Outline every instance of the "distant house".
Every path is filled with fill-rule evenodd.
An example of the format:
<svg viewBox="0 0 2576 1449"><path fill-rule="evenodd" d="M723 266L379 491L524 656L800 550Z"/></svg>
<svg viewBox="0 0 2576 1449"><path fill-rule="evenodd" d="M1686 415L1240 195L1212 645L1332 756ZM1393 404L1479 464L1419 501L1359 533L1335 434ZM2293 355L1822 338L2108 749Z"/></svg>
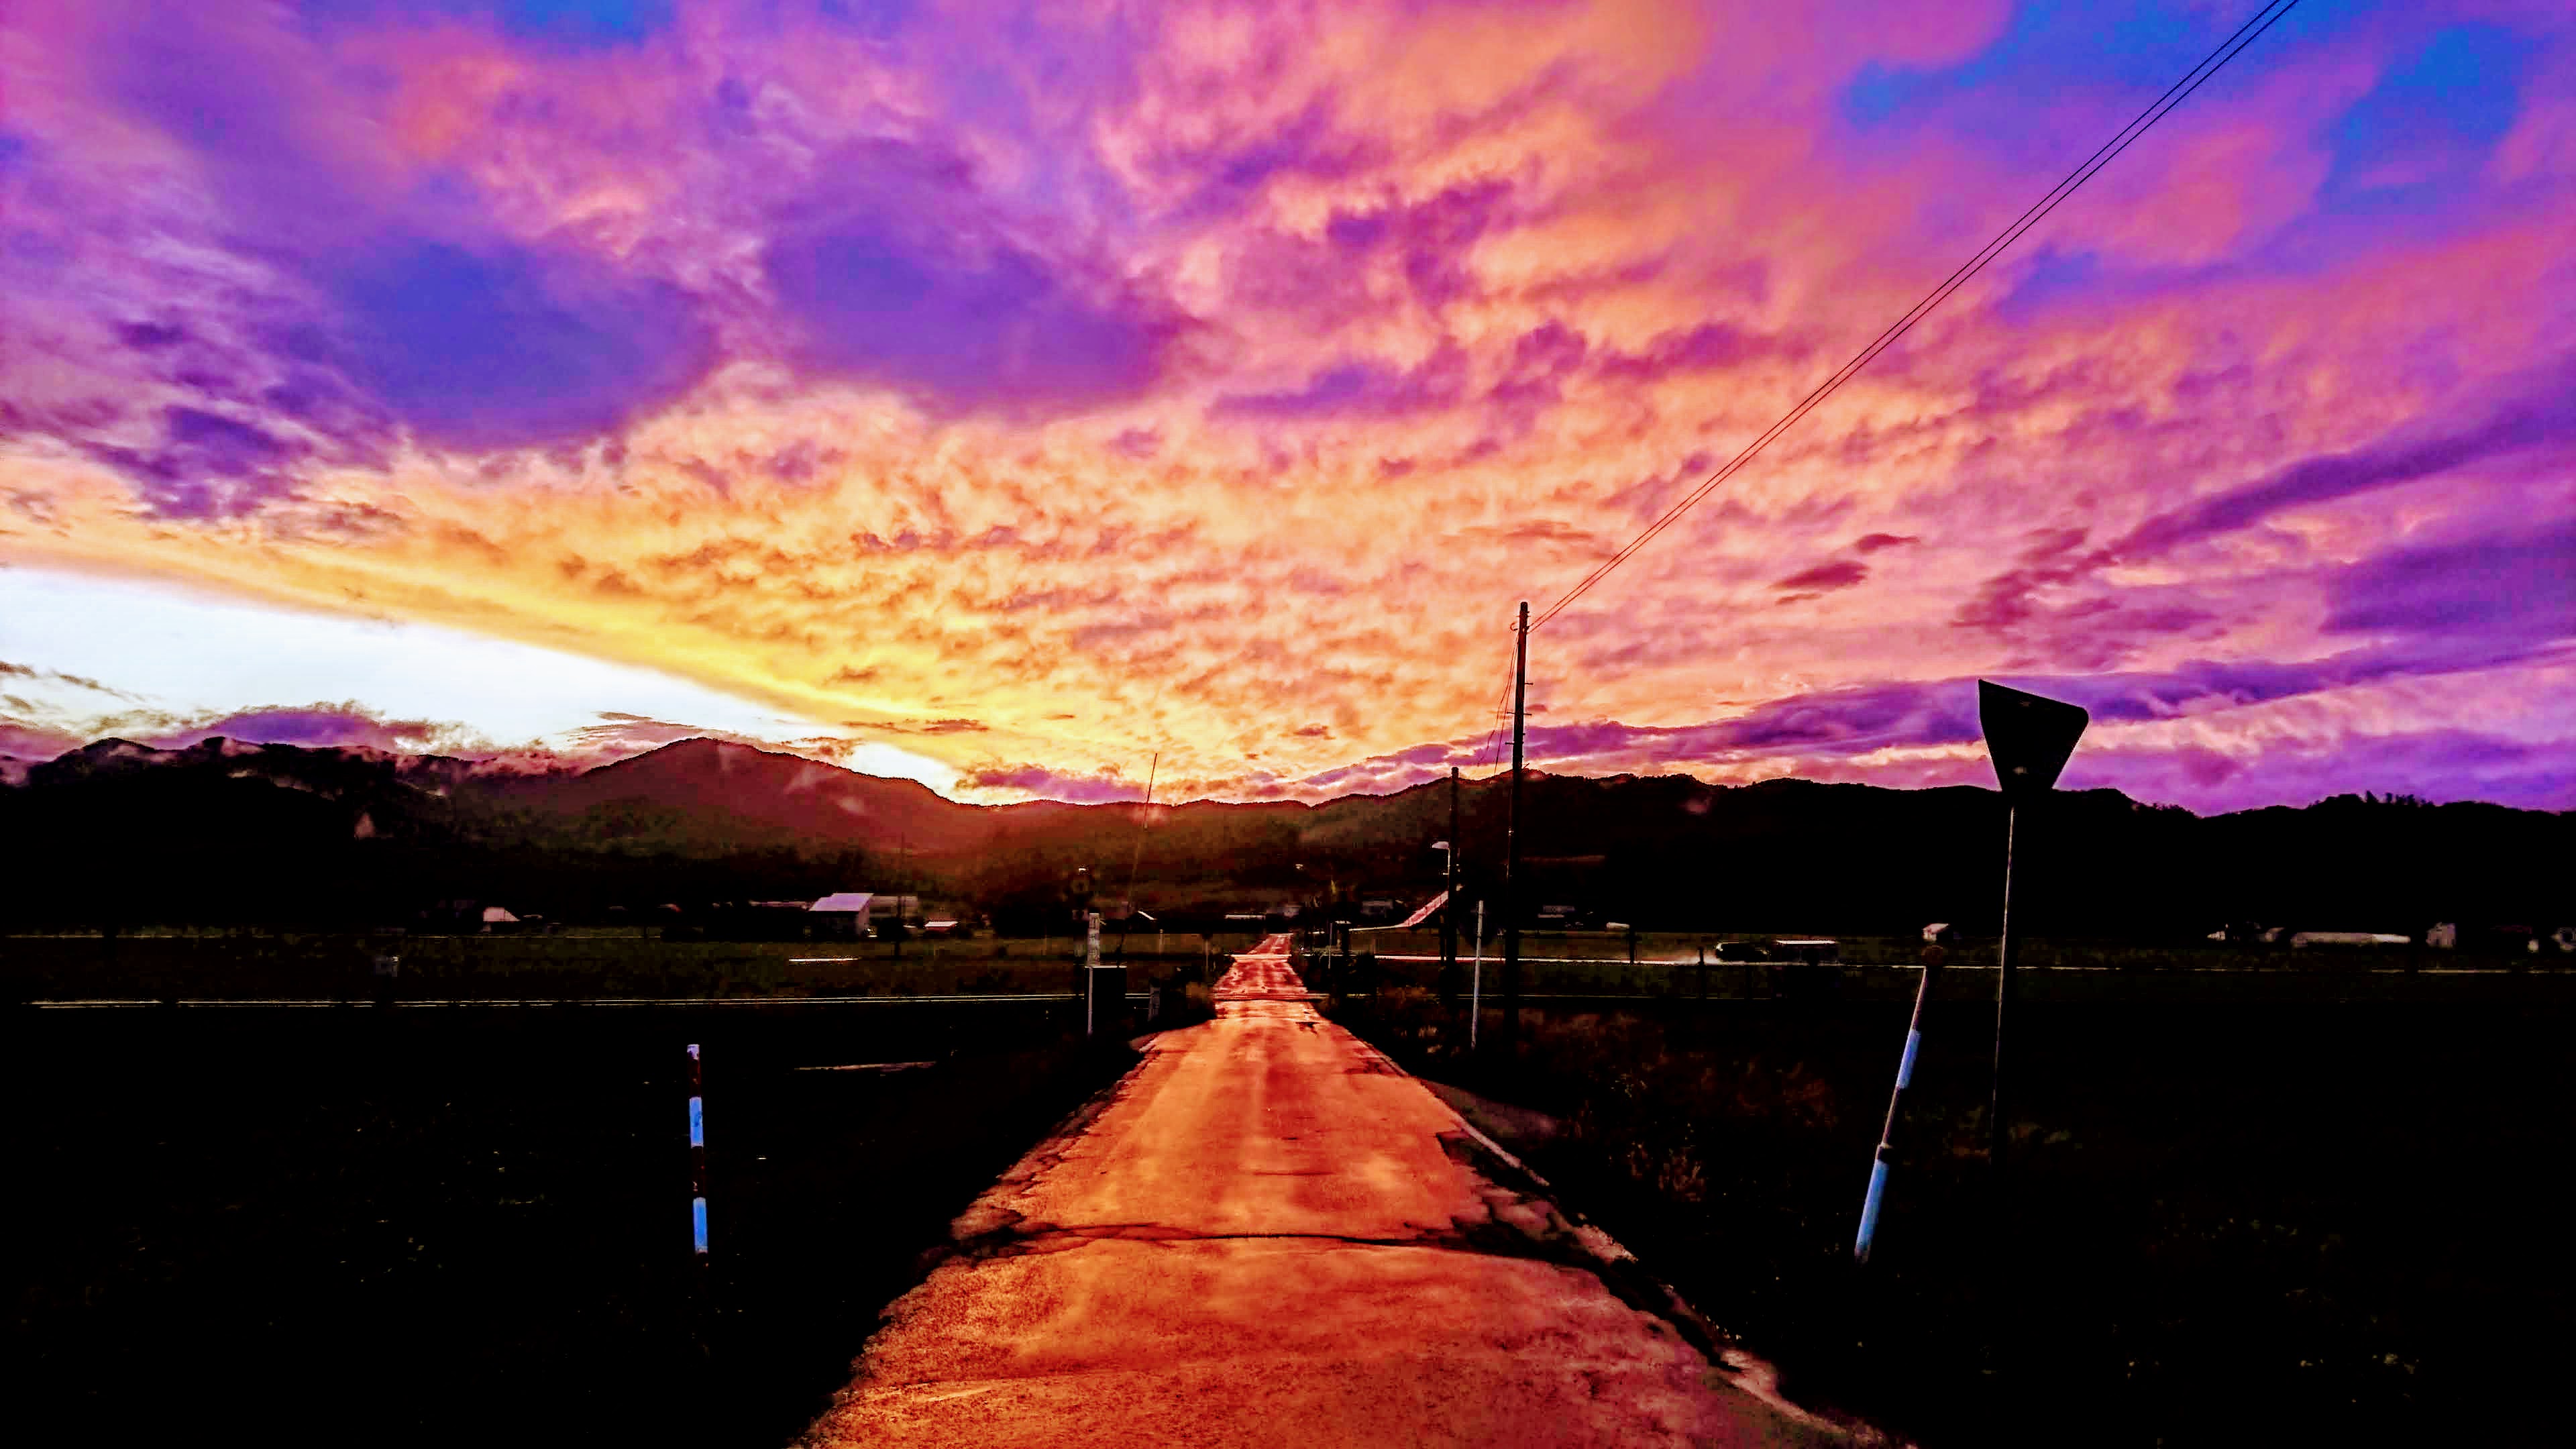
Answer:
<svg viewBox="0 0 2576 1449"><path fill-rule="evenodd" d="M2425 946L2434 949L2456 949L2459 941L2459 929L2456 923L2445 922L2435 924L2426 931Z"/></svg>
<svg viewBox="0 0 2576 1449"><path fill-rule="evenodd" d="M521 918L505 908L496 905L483 907L480 913L481 930L485 933L498 934L514 933L521 927Z"/></svg>
<svg viewBox="0 0 2576 1449"><path fill-rule="evenodd" d="M917 927L925 917L919 896L844 890L819 899L805 909L816 936L854 940L874 934L889 934L894 926Z"/></svg>
<svg viewBox="0 0 2576 1449"><path fill-rule="evenodd" d="M1923 926L1922 937L1927 944L1952 944L1955 940L1955 931L1950 923L1932 923Z"/></svg>
<svg viewBox="0 0 2576 1449"><path fill-rule="evenodd" d="M866 936L874 911L875 893L846 891L833 893L815 901L807 908L814 934L819 939L858 939Z"/></svg>

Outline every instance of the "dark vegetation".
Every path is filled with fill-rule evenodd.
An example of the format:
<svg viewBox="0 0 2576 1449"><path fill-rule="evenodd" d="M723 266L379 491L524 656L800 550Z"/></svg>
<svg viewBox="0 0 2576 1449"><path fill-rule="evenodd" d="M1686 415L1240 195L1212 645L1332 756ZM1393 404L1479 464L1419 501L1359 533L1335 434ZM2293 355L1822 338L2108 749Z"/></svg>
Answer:
<svg viewBox="0 0 2576 1449"><path fill-rule="evenodd" d="M881 1306L913 1283L949 1219L1071 1107L1134 1059L1121 1045L1085 1048L1066 1009L905 1006L867 1016L329 1012L17 1013L8 1025L6 1089L15 1110L16 1243L9 1320L13 1439L26 1444L132 1442L218 1428L266 1444L588 1443L771 1446L790 1440L841 1385ZM690 1262L684 1044L704 1046L713 1264L701 1291ZM798 1067L928 1060L907 1072L800 1071Z"/></svg>
<svg viewBox="0 0 2576 1449"><path fill-rule="evenodd" d="M1559 1128L1512 1144L1814 1401L1843 1406L1935 1444L2320 1442L2541 1438L2540 1387L2570 1341L2570 1250L2538 1196L2575 1137L2561 973L2413 976L2436 952L2349 955L2350 972L2033 972L2007 1193L1995 1201L1982 1157L1983 1011L1938 1002L1873 1275L1851 1274L1850 1239L1904 1025L1896 940L1937 919L1990 942L1999 897L2003 809L1989 790L1537 777L1525 791L1526 901L1675 933L1760 924L1880 940L1852 988L1539 1016L1518 1061L1466 1058L1463 1021L1408 967L1344 1015L1424 1075L1535 1110ZM257 1423L266 1442L486 1438L774 1444L805 1422L948 1217L1117 1062L1083 1052L1042 1008L880 1003L681 1014L658 1008L65 1012L3 1007L29 1217L12 1329L26 1421L84 1428ZM1307 804L978 807L791 757L697 740L582 774L496 770L462 761L213 742L177 752L103 743L0 784L0 835L19 847L0 913L0 995L922 995L1068 988L1070 873L1117 893L1146 823L1136 899L1176 932L1293 901L1341 916L1367 895L1415 903L1436 889L1447 787ZM2026 961L2150 968L2222 950L2254 967L2310 954L2210 946L2221 923L2420 934L2436 920L2472 927L2450 962L2493 965L2476 924L2567 925L2576 815L2362 797L2205 819L2099 792L2062 795L2020 829ZM1034 942L907 943L907 960L798 966L788 958L891 951L718 940L727 902L807 899L842 888L939 894ZM679 1045L707 1044L721 1270L706 1314L688 1296ZM1502 848L1503 784L1468 786L1462 842L1469 894L1487 890ZM616 933L457 940L462 901ZM1582 990L1624 964L1535 969L1531 989ZM941 1066L897 1075L791 1071L796 1066L929 1059ZM405 964L392 984L363 975L389 939Z"/></svg>
<svg viewBox="0 0 2576 1449"><path fill-rule="evenodd" d="M1062 930L1069 873L1090 866L1103 895L1121 891L1142 835L1139 903L1201 922L1294 900L1329 906L1375 892L1416 902L1438 888L1439 856L1427 847L1450 833L1446 784L1324 803L1137 805L957 805L918 786L716 741L689 741L584 773L529 771L362 751L212 742L167 753L111 740L36 766L0 792L0 836L43 845L22 855L0 930L227 924L349 928L417 923L440 902L483 900L562 923L642 919L662 906L813 897L838 888L942 893L1014 931ZM2576 815L2354 796L2206 819L2096 791L2062 795L2022 830L2025 891L2037 930L2194 936L2234 920L2418 933L2436 919L2558 925L2576 852ZM1523 822L1529 902L1563 901L1646 928L1701 929L1755 916L1838 932L1901 931L1935 919L1991 930L2004 824L1998 795L1966 787L1914 791L1783 781L1731 788L1667 777L1534 777ZM1462 851L1470 895L1489 887L1501 853L1505 789L1494 779L1467 786Z"/></svg>
<svg viewBox="0 0 2576 1449"><path fill-rule="evenodd" d="M868 997L878 999L1075 992L1080 965L1077 943L1063 934L1051 940L793 943L668 941L607 932L543 936L402 936L243 931L119 936L21 936L0 938L0 1001L178 1000L441 1001L744 998ZM1185 974L1196 980L1205 961L1200 937L1136 940L1126 958L1138 987ZM380 953L391 953L397 969L389 978L373 971ZM1104 959L1119 960L1114 936ZM1222 938L1240 948L1246 936Z"/></svg>
<svg viewBox="0 0 2576 1449"><path fill-rule="evenodd" d="M2576 1061L2562 1047L2576 1010L2392 1003L2187 1005L2027 1003L2016 1018L2017 1099L2001 1200L1983 1154L1991 1002L1935 1003L1874 1265L1863 1275L1849 1261L1859 1207L1905 1028L1902 1000L1664 1003L1611 1014L1528 1013L1529 1040L1516 1061L1464 1053L1464 1020L1426 991L1353 998L1340 1016L1420 1074L1544 1114L1489 1113L1487 1124L1709 1315L1780 1366L1792 1397L1862 1415L1930 1445L2536 1442L2555 1437L2557 1368L2576 1337L2576 1246L2550 1227L2546 1183L2576 1145L2576 1122L2555 1107L2576 1092Z"/></svg>

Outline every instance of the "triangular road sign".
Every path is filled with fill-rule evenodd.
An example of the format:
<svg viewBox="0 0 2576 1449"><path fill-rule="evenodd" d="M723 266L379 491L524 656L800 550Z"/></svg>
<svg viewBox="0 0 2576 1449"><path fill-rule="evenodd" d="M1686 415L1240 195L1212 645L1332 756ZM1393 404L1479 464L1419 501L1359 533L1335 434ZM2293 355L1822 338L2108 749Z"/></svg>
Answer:
<svg viewBox="0 0 2576 1449"><path fill-rule="evenodd" d="M2042 795L2054 785L2089 722L2089 714L2081 707L1979 680L1979 722L2003 793L2016 799Z"/></svg>

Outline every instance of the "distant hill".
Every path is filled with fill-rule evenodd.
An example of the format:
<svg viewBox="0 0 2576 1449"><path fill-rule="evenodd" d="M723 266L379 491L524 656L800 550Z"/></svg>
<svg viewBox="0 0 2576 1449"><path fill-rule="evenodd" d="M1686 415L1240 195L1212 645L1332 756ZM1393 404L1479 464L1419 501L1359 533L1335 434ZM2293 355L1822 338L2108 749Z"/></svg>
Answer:
<svg viewBox="0 0 2576 1449"><path fill-rule="evenodd" d="M634 833L639 821L667 822L674 839L702 845L723 842L823 843L890 852L905 848L936 855L972 850L986 844L994 833L992 808L951 802L915 781L870 776L799 757L711 739L692 739L581 772L553 772L483 780L474 787L498 805L552 818L568 829L608 841Z"/></svg>
<svg viewBox="0 0 2576 1449"><path fill-rule="evenodd" d="M209 741L177 751L107 740L33 766L0 790L0 835L23 847L0 923L250 921L341 923L399 919L438 898L496 899L570 920L663 901L784 898L902 883L1022 916L1058 911L1066 875L1087 866L1105 897L1134 892L1148 911L1240 908L1333 894L1417 902L1438 887L1437 841L1451 835L1446 782L1325 802L1138 804L962 805L922 787L728 742L694 739L596 768L545 770L377 751ZM1846 931L1906 929L1935 918L1986 928L1998 905L2003 809L1994 792L1964 787L1913 791L1789 780L1726 788L1679 776L1531 776L1523 792L1524 895L1650 926ZM2022 830L2026 918L2038 931L2202 932L2230 919L2418 932L2433 919L2575 921L2576 815L2357 797L2208 818L2096 791L2064 794ZM1466 784L1458 833L1470 889L1491 889L1503 851L1505 781Z"/></svg>

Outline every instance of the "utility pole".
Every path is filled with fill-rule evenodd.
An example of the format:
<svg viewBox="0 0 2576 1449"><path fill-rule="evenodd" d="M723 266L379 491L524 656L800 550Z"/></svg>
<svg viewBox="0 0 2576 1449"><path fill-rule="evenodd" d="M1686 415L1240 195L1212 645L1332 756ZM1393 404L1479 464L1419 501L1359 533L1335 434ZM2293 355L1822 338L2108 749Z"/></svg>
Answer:
<svg viewBox="0 0 2576 1449"><path fill-rule="evenodd" d="M1449 774L1451 827L1445 861L1445 896L1442 911L1442 968L1444 973L1454 973L1458 952L1458 859L1462 844L1460 829L1461 769L1453 764Z"/></svg>
<svg viewBox="0 0 2576 1449"><path fill-rule="evenodd" d="M1529 606L1525 600L1519 606L1516 626L1510 785L1507 806L1506 847L1503 884L1503 1017L1501 1038L1507 1055L1517 1047L1521 983L1521 906L1518 894L1519 841L1517 832L1524 764L1526 691L1526 645L1529 628Z"/></svg>
<svg viewBox="0 0 2576 1449"><path fill-rule="evenodd" d="M1126 956L1128 935L1135 912L1134 892L1141 860L1142 845L1150 823L1151 800L1159 767L1159 751L1155 751L1149 766L1149 778L1138 819L1139 829L1131 856L1131 866L1118 949L1118 960L1123 963Z"/></svg>
<svg viewBox="0 0 2576 1449"><path fill-rule="evenodd" d="M899 832L899 859L902 865L894 894L892 957L901 960L904 929L902 901L905 886L911 879L907 830Z"/></svg>

